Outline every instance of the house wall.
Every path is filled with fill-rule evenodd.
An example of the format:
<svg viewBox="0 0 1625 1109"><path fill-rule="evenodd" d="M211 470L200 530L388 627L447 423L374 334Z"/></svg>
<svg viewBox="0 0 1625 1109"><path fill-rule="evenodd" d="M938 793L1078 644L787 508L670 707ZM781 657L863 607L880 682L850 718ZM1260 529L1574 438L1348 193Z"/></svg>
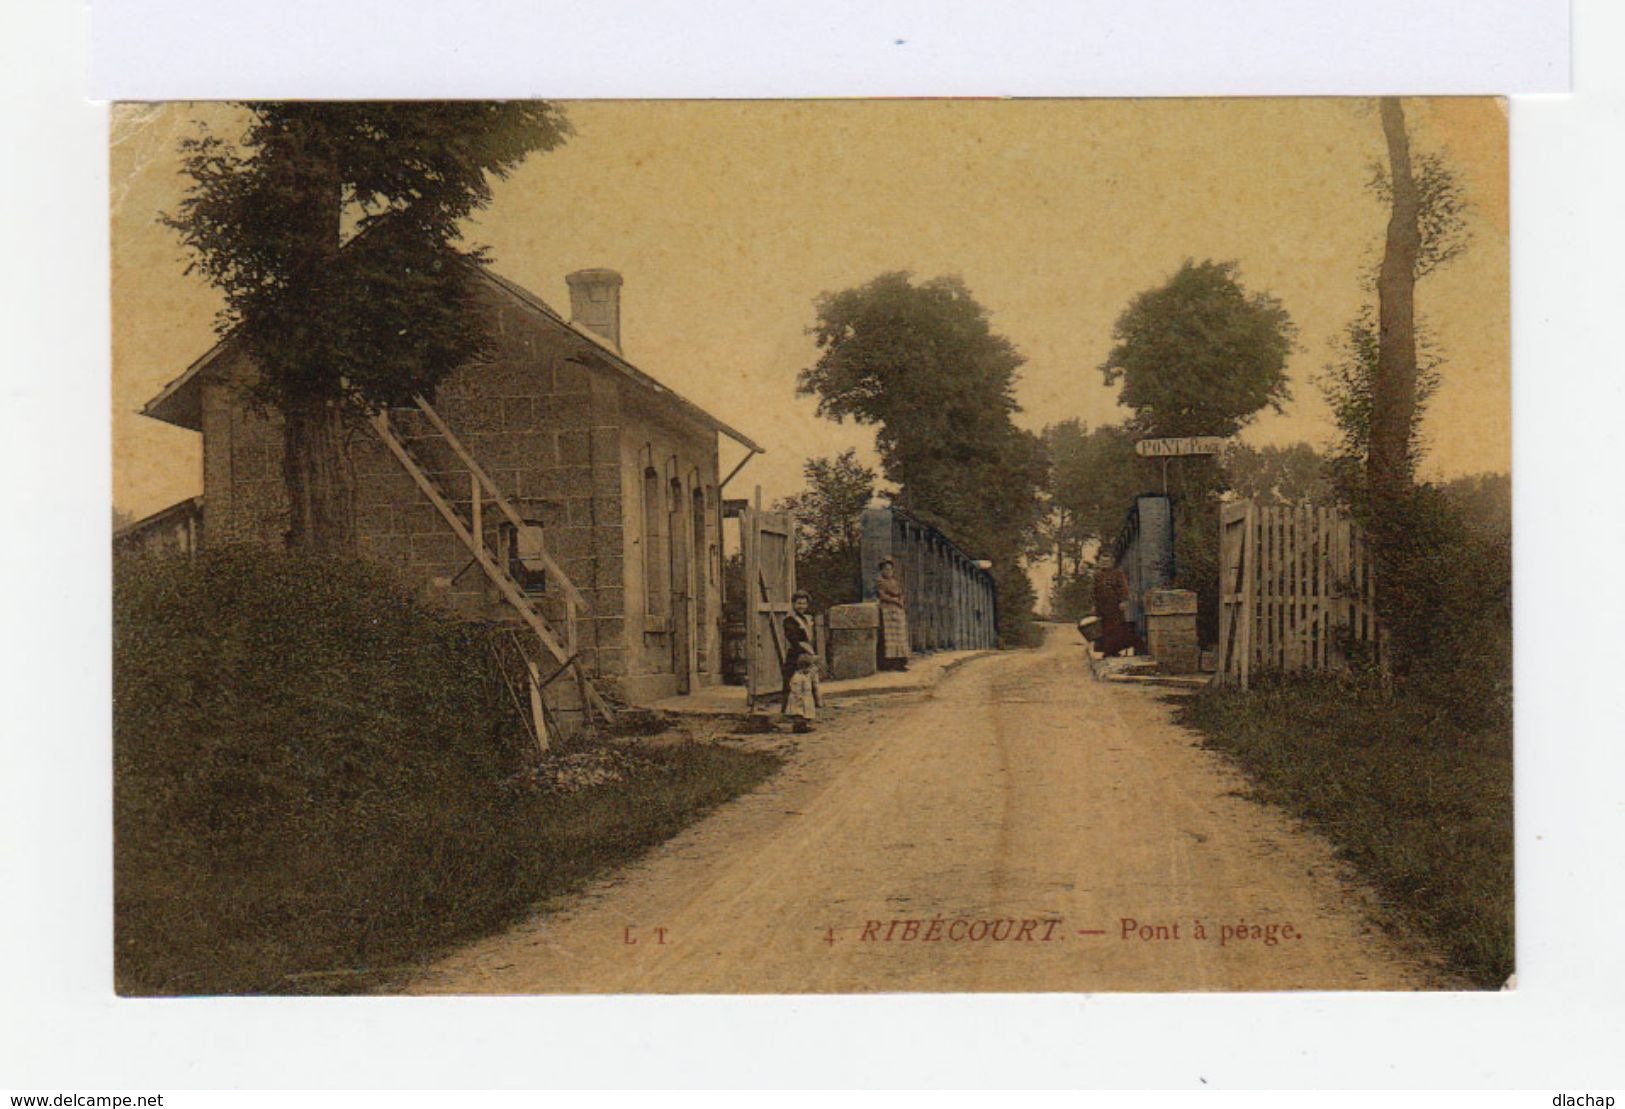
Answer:
<svg viewBox="0 0 1625 1109"><path fill-rule="evenodd" d="M288 510L282 471L282 421L277 413L256 414L247 402L246 392L253 379L252 364L242 357L229 358L201 387L204 495L206 507L202 540L207 547L239 543L279 543L288 529Z"/></svg>
<svg viewBox="0 0 1625 1109"><path fill-rule="evenodd" d="M202 527L203 507L202 497L192 497L115 532L113 539L113 554L119 558L143 558L194 554L199 545Z"/></svg>
<svg viewBox="0 0 1625 1109"><path fill-rule="evenodd" d="M648 701L685 692L689 686L715 684L721 681L721 529L718 462L715 433L631 384L622 383L620 473L625 516L624 543L627 607L627 692L634 701Z"/></svg>
<svg viewBox="0 0 1625 1109"><path fill-rule="evenodd" d="M442 383L433 402L437 411L524 518L543 524L548 551L585 597L592 612L579 625L580 662L605 687L637 703L677 691L670 628L650 628L644 591L642 465L634 455L641 449L680 471L685 496L700 487L709 520L716 516L717 451L714 432L609 368L591 368L568 359L584 341L504 296L490 296L495 344L489 361L459 369ZM391 567L420 595L470 618L505 620L514 616L451 529L386 446L368 431L357 431L349 444L355 477L357 542L362 556ZM244 399L249 370L239 364L203 386L204 478L208 508L205 543L280 542L287 526L279 418L252 412ZM401 409L391 416L398 433L467 520L472 483L466 469L419 412ZM707 573L696 653L713 679L718 666L719 563ZM549 587L540 606L562 633L563 599ZM483 512L487 543L496 550L500 512L488 504ZM568 682L553 687L568 698Z"/></svg>

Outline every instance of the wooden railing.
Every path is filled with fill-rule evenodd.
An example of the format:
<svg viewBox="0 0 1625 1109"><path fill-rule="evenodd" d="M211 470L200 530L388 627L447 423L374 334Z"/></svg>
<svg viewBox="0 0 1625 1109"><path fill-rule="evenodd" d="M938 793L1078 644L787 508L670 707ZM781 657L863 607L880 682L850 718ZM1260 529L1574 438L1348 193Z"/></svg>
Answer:
<svg viewBox="0 0 1625 1109"><path fill-rule="evenodd" d="M588 607L584 596L546 550L538 552L550 584L558 587L565 615L562 640L532 600L485 542L483 512L489 502L516 531L527 526L508 498L426 399L417 395L416 406L470 474L470 518L465 520L442 487L419 463L395 429L387 412L378 412L371 421L378 436L468 550L501 597L511 606L557 665L553 678L567 670L574 674L584 707L597 712L605 721L613 721L613 711L579 666L580 641L578 625L581 613ZM537 660L526 656L534 730L539 743L545 747L548 732L541 692L554 678L543 679Z"/></svg>

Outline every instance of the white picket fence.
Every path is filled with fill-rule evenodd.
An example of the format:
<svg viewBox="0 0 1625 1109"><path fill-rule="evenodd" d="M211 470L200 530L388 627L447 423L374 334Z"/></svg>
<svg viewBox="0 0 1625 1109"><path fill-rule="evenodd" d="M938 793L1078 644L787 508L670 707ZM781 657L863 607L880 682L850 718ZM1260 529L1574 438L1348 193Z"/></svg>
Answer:
<svg viewBox="0 0 1625 1109"><path fill-rule="evenodd" d="M1373 563L1369 542L1356 523L1338 510L1304 505L1265 506L1243 501L1220 507L1220 640L1219 681L1246 688L1259 673L1338 669L1348 666L1344 643L1363 642L1380 651L1381 637L1374 606Z"/></svg>

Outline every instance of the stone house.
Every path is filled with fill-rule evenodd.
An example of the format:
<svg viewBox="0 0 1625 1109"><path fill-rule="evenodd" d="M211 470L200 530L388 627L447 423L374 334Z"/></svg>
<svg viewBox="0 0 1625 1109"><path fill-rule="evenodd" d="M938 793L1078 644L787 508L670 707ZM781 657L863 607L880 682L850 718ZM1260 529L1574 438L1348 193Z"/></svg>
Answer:
<svg viewBox="0 0 1625 1109"><path fill-rule="evenodd" d="M722 484L719 435L733 439L751 456L762 448L631 364L620 352L620 275L595 268L570 274L571 317L566 319L533 294L485 269L480 296L494 342L489 358L457 369L417 408L392 410L350 437L358 543L363 556L391 567L418 593L471 619L528 623L553 652L531 662L533 692L540 672L571 667L611 700L638 705L721 680ZM145 405L144 414L203 434L203 546L240 542L280 543L287 525L279 419L248 404L245 391L256 370L227 338ZM588 692L572 707L568 681L547 689L555 714L583 709Z"/></svg>
<svg viewBox="0 0 1625 1109"><path fill-rule="evenodd" d="M116 529L113 535L113 550L116 557L127 558L192 554L199 545L202 526L202 497L198 496L186 499L149 516Z"/></svg>

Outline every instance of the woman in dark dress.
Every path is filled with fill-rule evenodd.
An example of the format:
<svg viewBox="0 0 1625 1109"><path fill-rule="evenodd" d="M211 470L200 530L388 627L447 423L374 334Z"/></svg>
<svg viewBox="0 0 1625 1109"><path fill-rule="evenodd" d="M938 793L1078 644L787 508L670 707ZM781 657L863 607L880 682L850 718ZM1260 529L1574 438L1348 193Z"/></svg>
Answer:
<svg viewBox="0 0 1625 1109"><path fill-rule="evenodd" d="M1130 587L1126 574L1116 565L1115 560L1108 557L1102 559L1094 575L1093 596L1095 611L1101 622L1101 634L1095 645L1105 657L1114 657L1131 648L1142 655L1145 649L1137 634L1135 626L1125 618L1124 605L1129 598Z"/></svg>
<svg viewBox="0 0 1625 1109"><path fill-rule="evenodd" d="M818 654L813 620L810 614L811 599L809 594L797 591L792 597L792 611L784 619L785 657L783 668L784 680L784 713L794 721L794 730L799 733L811 732L821 701L818 674Z"/></svg>

